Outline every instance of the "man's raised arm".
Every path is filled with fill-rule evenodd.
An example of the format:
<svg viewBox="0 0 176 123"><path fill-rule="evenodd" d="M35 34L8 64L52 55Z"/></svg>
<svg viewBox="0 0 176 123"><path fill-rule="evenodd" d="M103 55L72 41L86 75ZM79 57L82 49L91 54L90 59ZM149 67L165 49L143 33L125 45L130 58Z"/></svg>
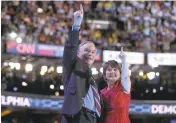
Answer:
<svg viewBox="0 0 176 123"><path fill-rule="evenodd" d="M74 62L75 62L77 55L77 50L80 43L79 38L79 31L83 17L83 8L81 4L80 6L80 10L76 11L74 14L74 24L72 25L72 29L69 29L69 39L65 44L62 65L63 63L63 74L66 74L70 72L72 68Z"/></svg>

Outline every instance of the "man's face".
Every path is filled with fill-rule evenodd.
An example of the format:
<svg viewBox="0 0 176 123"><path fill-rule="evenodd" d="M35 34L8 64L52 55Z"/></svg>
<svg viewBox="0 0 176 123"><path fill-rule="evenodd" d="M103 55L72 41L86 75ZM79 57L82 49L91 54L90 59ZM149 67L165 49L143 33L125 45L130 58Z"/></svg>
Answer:
<svg viewBox="0 0 176 123"><path fill-rule="evenodd" d="M91 65L92 65L95 59L96 53L96 49L94 44L92 43L87 43L83 45L84 46L79 47L78 52L78 54L77 54L80 59L84 61L84 62L90 66Z"/></svg>

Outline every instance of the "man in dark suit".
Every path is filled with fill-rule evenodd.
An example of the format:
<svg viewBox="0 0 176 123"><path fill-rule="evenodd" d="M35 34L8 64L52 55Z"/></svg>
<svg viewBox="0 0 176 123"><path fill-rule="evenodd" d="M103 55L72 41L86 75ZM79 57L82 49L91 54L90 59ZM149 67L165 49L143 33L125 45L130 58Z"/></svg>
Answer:
<svg viewBox="0 0 176 123"><path fill-rule="evenodd" d="M96 49L95 45L91 42L88 41L80 42L78 38L79 38L79 31L80 27L83 17L83 9L81 4L80 6L80 10L75 12L74 15L74 23L71 30L69 32L69 40L66 42L64 50L63 63L63 80L65 89L64 90L64 101L63 106L61 112L62 116L62 120L61 123L97 123L97 119L101 116L101 109L102 107L100 103L100 96L95 82L91 75L91 72L90 67L93 63L95 59L96 53Z"/></svg>

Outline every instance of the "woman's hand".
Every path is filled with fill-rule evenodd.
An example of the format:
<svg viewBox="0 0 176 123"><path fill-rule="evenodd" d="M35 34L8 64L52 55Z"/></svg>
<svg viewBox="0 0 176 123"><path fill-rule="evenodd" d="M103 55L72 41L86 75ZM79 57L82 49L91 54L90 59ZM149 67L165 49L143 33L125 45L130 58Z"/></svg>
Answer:
<svg viewBox="0 0 176 123"><path fill-rule="evenodd" d="M123 47L121 47L121 51L119 55L119 57L122 61L123 60L127 57L126 56L123 50Z"/></svg>

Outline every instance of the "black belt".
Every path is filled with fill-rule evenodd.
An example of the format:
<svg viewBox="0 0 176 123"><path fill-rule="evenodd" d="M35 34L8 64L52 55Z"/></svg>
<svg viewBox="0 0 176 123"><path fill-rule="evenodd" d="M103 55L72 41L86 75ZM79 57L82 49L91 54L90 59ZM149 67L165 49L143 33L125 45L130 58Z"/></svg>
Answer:
<svg viewBox="0 0 176 123"><path fill-rule="evenodd" d="M88 113L89 113L94 117L98 117L97 113L87 108L83 107L82 106L82 111ZM65 114L63 115L67 118L74 118L75 115L69 115Z"/></svg>
<svg viewBox="0 0 176 123"><path fill-rule="evenodd" d="M87 108L83 107L82 106L82 111L90 113L92 116L97 117L98 117L97 113Z"/></svg>

